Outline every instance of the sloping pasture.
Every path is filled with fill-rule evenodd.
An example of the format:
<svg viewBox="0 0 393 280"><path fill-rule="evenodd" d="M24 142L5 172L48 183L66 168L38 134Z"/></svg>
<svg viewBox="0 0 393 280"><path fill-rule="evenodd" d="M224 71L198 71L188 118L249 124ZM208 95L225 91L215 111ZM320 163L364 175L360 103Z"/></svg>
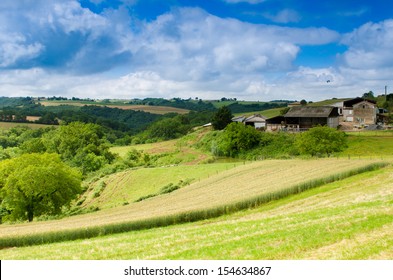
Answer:
<svg viewBox="0 0 393 280"><path fill-rule="evenodd" d="M249 207L256 206L270 200L282 198L293 193L298 193L305 189L322 185L327 182L336 180L356 174L360 170L377 162L369 160L318 159L320 160L276 160L256 162L239 166L230 170L224 171L208 178L194 183L169 194L159 196L136 203L88 214L71 217L60 220L0 226L0 247L19 246L92 237L119 232L167 225L209 218Z"/></svg>
<svg viewBox="0 0 393 280"><path fill-rule="evenodd" d="M357 175L292 196L263 205L255 209L243 211L217 218L199 222L125 233L89 239L20 248L12 248L0 251L0 259L386 259L391 260L393 256L393 166Z"/></svg>

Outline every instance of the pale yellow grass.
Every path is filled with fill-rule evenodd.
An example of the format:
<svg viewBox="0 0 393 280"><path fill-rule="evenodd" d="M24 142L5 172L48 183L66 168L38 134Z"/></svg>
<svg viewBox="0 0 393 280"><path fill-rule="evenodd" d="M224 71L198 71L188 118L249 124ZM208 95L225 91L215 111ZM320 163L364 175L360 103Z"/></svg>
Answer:
<svg viewBox="0 0 393 280"><path fill-rule="evenodd" d="M240 201L254 196L279 190L310 180L328 176L370 164L372 160L319 159L321 160L276 160L257 162L240 166L192 184L169 194L156 197L137 203L84 215L76 216L54 221L28 223L15 225L0 225L0 237L28 235L34 233L69 230L122 222L140 220L148 218L164 216L190 211L207 209Z"/></svg>

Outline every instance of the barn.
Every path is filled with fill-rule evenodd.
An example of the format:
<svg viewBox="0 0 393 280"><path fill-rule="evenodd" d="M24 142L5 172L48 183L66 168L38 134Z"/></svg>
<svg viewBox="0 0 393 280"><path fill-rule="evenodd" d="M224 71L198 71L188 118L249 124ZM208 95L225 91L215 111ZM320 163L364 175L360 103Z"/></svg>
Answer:
<svg viewBox="0 0 393 280"><path fill-rule="evenodd" d="M289 130L306 130L318 125L325 125L333 128L337 128L339 124L339 113L337 107L323 106L297 106L291 108L284 116L288 131Z"/></svg>

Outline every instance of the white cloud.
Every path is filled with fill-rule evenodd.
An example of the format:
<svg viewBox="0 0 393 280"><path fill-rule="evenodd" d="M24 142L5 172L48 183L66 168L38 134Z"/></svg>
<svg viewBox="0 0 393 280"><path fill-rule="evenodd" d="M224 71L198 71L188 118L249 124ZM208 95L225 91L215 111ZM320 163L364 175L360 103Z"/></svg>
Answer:
<svg viewBox="0 0 393 280"><path fill-rule="evenodd" d="M241 75L245 75L266 72L286 71L292 68L292 63L295 59L299 51L299 44L323 44L333 42L338 39L338 33L324 28L315 28L301 29L245 23L234 19L222 19L207 13L199 9L183 8L158 17L156 21L146 24L142 33L135 37L133 66L142 70L153 70L160 73L164 77L175 80L204 79L228 75L233 75L234 79Z"/></svg>
<svg viewBox="0 0 393 280"><path fill-rule="evenodd" d="M266 13L263 15L274 22L278 23L282 23L299 22L301 18L301 17L297 11L289 9L285 9L280 11L276 14Z"/></svg>
<svg viewBox="0 0 393 280"><path fill-rule="evenodd" d="M369 69L390 67L393 63L393 57L392 53L393 45L393 20L388 20L378 23L367 23L350 33L345 35L342 43L348 46L348 51L341 56L344 66L356 69Z"/></svg>

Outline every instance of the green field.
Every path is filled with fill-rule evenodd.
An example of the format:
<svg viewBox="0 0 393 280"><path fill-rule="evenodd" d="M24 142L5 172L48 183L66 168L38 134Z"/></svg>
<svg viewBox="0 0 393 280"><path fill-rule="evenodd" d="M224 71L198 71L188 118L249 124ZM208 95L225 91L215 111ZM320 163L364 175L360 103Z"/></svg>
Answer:
<svg viewBox="0 0 393 280"><path fill-rule="evenodd" d="M11 248L0 251L0 259L393 259L393 188L392 165L390 167L358 175L292 196L263 205L255 209L243 211L213 219L188 224L130 232L89 239L20 248Z"/></svg>
<svg viewBox="0 0 393 280"><path fill-rule="evenodd" d="M357 132L348 132L348 148L339 154L341 156L348 157L369 157L392 158L393 156L393 131L361 131Z"/></svg>

